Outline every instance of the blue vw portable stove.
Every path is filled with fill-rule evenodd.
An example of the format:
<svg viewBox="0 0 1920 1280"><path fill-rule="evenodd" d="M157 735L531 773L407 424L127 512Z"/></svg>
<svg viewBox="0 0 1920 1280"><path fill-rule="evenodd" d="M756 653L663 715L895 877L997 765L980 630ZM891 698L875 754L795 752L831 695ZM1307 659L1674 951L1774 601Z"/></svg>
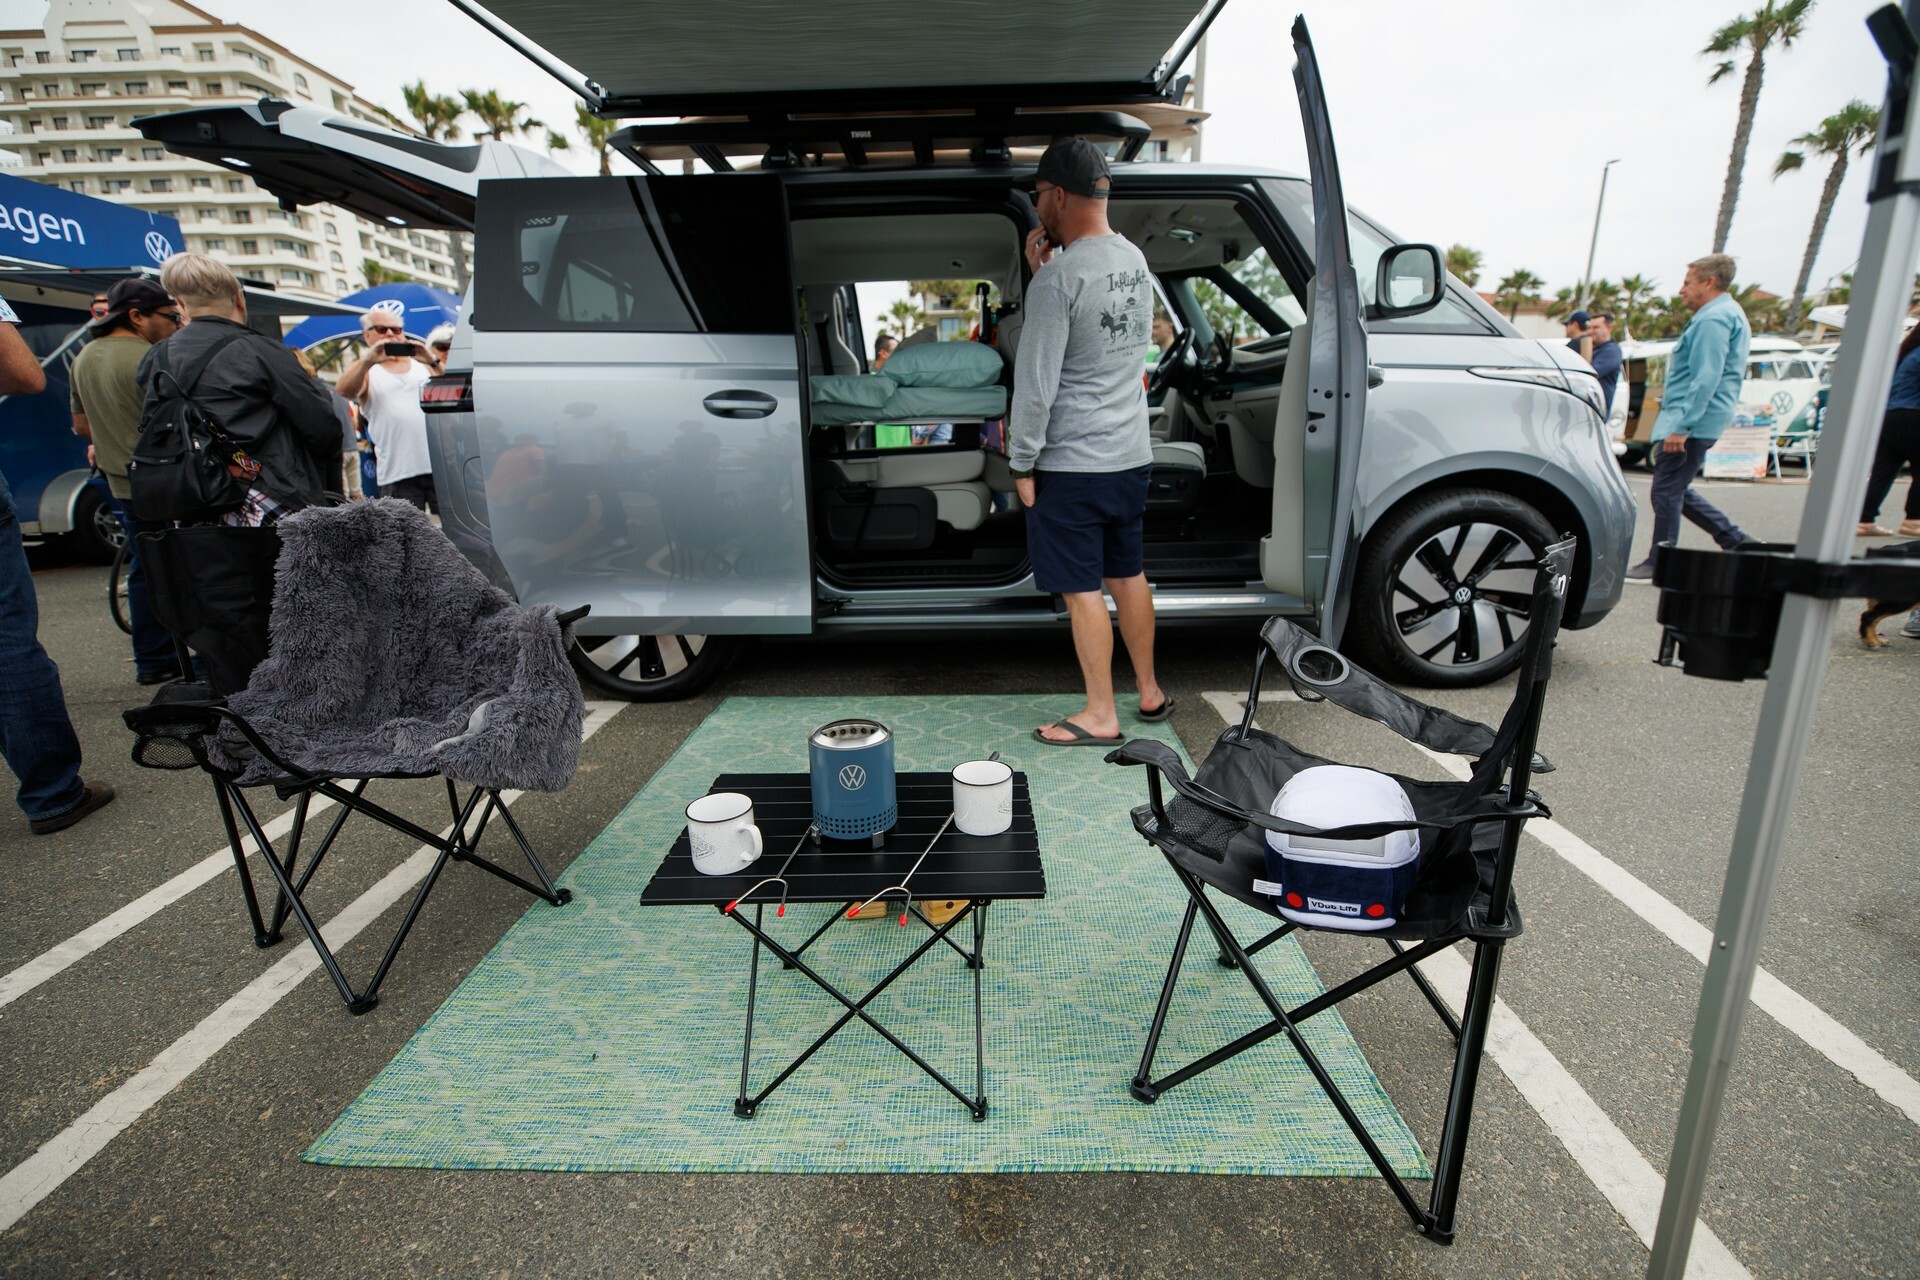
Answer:
<svg viewBox="0 0 1920 1280"><path fill-rule="evenodd" d="M820 835L842 840L869 839L876 849L897 820L896 789L893 737L888 727L872 719L854 718L835 721L818 728L809 738L810 785L814 824Z"/></svg>

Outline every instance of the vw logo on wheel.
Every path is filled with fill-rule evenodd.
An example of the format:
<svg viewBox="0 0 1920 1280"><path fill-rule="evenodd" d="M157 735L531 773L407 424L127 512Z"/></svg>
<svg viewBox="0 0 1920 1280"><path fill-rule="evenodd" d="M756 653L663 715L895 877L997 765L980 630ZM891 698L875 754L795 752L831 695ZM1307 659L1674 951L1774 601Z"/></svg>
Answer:
<svg viewBox="0 0 1920 1280"><path fill-rule="evenodd" d="M1456 588L1452 594L1452 601L1458 605L1465 605L1473 599L1472 591L1464 585Z"/></svg>
<svg viewBox="0 0 1920 1280"><path fill-rule="evenodd" d="M168 237L160 232L154 231L146 234L144 241L145 250L155 263L162 263L174 253L174 248Z"/></svg>
<svg viewBox="0 0 1920 1280"><path fill-rule="evenodd" d="M849 765L844 767L839 771L838 778L843 787L851 791L856 791L862 788L867 780L867 773L863 767L856 765Z"/></svg>

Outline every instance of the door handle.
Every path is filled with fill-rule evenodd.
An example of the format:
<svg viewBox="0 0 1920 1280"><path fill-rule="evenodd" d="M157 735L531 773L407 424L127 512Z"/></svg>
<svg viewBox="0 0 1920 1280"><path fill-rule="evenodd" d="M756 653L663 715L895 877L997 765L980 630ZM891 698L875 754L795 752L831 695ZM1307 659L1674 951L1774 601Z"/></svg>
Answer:
<svg viewBox="0 0 1920 1280"><path fill-rule="evenodd" d="M1367 385L1369 389L1374 389L1382 385L1385 379L1383 368L1370 364L1367 369Z"/></svg>
<svg viewBox="0 0 1920 1280"><path fill-rule="evenodd" d="M738 419L767 417L775 411L778 403L775 397L764 393L748 390L726 390L711 394L702 401L706 411L720 417Z"/></svg>

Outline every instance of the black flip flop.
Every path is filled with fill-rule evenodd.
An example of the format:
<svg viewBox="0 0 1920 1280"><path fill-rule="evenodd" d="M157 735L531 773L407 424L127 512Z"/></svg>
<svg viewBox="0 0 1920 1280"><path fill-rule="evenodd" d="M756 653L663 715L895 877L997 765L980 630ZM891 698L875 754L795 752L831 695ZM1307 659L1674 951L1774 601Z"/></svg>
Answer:
<svg viewBox="0 0 1920 1280"><path fill-rule="evenodd" d="M1033 730L1033 738L1045 745L1058 747L1119 746L1126 740L1123 734L1109 737L1096 736L1069 720L1063 720L1044 727L1064 730L1074 736L1071 741L1061 741L1045 737L1041 728Z"/></svg>
<svg viewBox="0 0 1920 1280"><path fill-rule="evenodd" d="M1142 721L1150 723L1160 723L1167 719L1174 707L1174 698L1167 696L1159 708L1150 712L1142 708L1138 710L1138 718Z"/></svg>

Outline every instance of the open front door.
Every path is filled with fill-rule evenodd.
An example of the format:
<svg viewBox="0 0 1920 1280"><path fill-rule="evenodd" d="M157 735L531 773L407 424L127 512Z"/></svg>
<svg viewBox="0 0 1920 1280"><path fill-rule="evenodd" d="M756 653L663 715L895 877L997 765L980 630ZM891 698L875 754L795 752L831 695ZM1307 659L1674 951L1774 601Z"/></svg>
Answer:
<svg viewBox="0 0 1920 1280"><path fill-rule="evenodd" d="M1276 488L1275 528L1299 521L1303 527L1305 594L1317 607L1320 635L1336 643L1344 629L1359 538L1352 517L1366 400L1367 343L1361 300L1349 245L1347 215L1323 87L1305 21L1297 17L1291 30L1296 56L1294 76L1307 143L1314 218L1314 272L1308 349L1290 352L1289 359L1308 359L1304 438L1303 510L1281 510L1281 490ZM1272 581L1267 585L1281 591L1288 584Z"/></svg>

